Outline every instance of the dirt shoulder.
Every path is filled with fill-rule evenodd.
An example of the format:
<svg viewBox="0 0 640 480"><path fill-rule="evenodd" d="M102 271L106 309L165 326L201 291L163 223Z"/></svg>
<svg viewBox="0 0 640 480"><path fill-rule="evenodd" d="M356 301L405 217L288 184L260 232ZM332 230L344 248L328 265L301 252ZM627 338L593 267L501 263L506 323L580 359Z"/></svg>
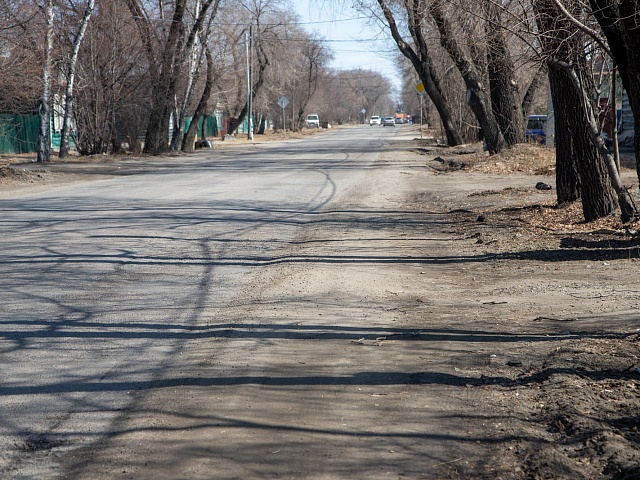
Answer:
<svg viewBox="0 0 640 480"><path fill-rule="evenodd" d="M451 149L401 135L383 153L375 171L340 205L320 216L281 257L315 259L307 262L278 263L261 271L247 293L255 302L230 307L221 319L239 329L210 350L197 346L175 369L208 379L216 361L237 365L239 378L262 379L231 387L225 397L212 385L163 388L141 398L131 416L122 420L119 433L95 450L78 456L74 478L111 478L117 470L125 478L176 478L188 471L190 478L316 478L389 478L457 478L526 479L581 478L640 479L640 238L634 234L639 225L621 225L614 216L589 225L580 222L579 207L555 208L553 170L548 152L528 145L491 158L474 146ZM225 351L241 341L250 346L251 362L241 365L248 351ZM289 378L264 377L266 367L287 369ZM175 418L175 412L210 412L209 416ZM634 172L625 171L625 182L638 191ZM278 337L260 337L260 331L277 328ZM251 332L259 341L246 342L242 332ZM281 352L281 365L273 365L274 351ZM551 190L536 189L538 181L552 186ZM337 447L351 456L341 459ZM240 418L253 408L254 417ZM148 425L163 426L154 433ZM216 458L215 465L202 460Z"/></svg>
<svg viewBox="0 0 640 480"><path fill-rule="evenodd" d="M445 214L445 229L460 240L452 254L460 261L451 281L456 285L448 294L456 299L445 312L432 309L442 317L470 316L469 328L482 328L497 336L491 352L479 352L468 361L475 374L469 388L478 389L477 406L493 423L497 437L514 439L497 445L495 464L502 466L497 473L504 478L599 478L624 479L640 478L640 324L638 312L640 301L638 224L622 225L615 215L589 224L582 222L580 206L555 207L553 160L543 149L526 145L492 158L470 148L444 149L421 146L416 150L423 155L428 172L411 200L413 206ZM633 170L625 170L622 176L637 198L637 179ZM552 186L552 190L537 190L538 181ZM475 298L475 308L468 308Z"/></svg>

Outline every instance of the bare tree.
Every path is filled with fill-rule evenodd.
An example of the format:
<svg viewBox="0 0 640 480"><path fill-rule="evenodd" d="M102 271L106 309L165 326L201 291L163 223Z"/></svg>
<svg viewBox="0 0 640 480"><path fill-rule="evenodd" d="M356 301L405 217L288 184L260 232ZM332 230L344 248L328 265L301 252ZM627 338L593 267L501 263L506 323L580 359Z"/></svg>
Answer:
<svg viewBox="0 0 640 480"><path fill-rule="evenodd" d="M69 132L69 127L73 102L76 67L81 45L95 5L95 0L88 0L83 17L80 24L78 31L73 41L73 45L66 76L65 101L59 153L59 158L64 158L68 156L69 152L69 144L68 140Z"/></svg>
<svg viewBox="0 0 640 480"><path fill-rule="evenodd" d="M167 33L165 37L160 37L153 35L154 31L153 26L154 20L139 0L126 0L129 9L138 26L141 37L146 46L152 81L151 108L145 141L144 152L153 154L157 154L167 151L169 147L168 131L171 115L174 110L175 98L178 92L178 86L182 78L186 61L211 8L218 5L219 0L203 0L196 12L192 26L187 24L188 10L188 0L175 0Z"/></svg>
<svg viewBox="0 0 640 480"><path fill-rule="evenodd" d="M251 22L249 12L245 9L232 8L226 4L221 6L217 28L212 31L211 46L216 73L214 77L215 95L220 108L224 113L225 118L222 133L231 133L227 124L227 119L236 117L246 102L245 67L245 50L243 44L246 29Z"/></svg>
<svg viewBox="0 0 640 480"><path fill-rule="evenodd" d="M264 38L267 30L260 32L260 25L258 22L254 31L257 33L253 37L253 45L255 45L256 58L258 66L257 69L257 77L255 81L251 80L250 91L249 93L251 101L254 101L265 80L265 71L270 64L270 60L264 42ZM229 118L229 132L235 132L248 115L249 107L248 101L246 101L236 116ZM251 118L247 122L251 124Z"/></svg>
<svg viewBox="0 0 640 480"><path fill-rule="evenodd" d="M571 147L564 147L562 151L572 153L571 157L558 159L558 161L576 162L576 167L560 166L560 171L566 174L574 168L577 173L580 192L585 220L590 221L611 214L617 203L621 209L622 220L627 221L636 214L634 205L621 181L612 157L604 145L597 122L592 97L595 90L592 74L586 61L584 37L563 14L563 9L578 11L582 6L577 2L566 2L560 7L556 0L539 0L534 6L541 35L541 42L548 59L552 92L556 90L554 98L562 109L558 111L556 106L557 117L563 118L561 126L567 129L571 135L561 136L556 140L571 142ZM618 197L616 203L613 189Z"/></svg>
<svg viewBox="0 0 640 480"><path fill-rule="evenodd" d="M73 116L76 126L76 147L81 156L123 151L123 143L127 143L132 152L138 153L142 150L139 138L143 134L149 110L151 88L148 73L148 55L138 34L134 21L118 0L102 0L99 8L94 13L82 44L76 70Z"/></svg>
<svg viewBox="0 0 640 480"><path fill-rule="evenodd" d="M406 41L403 36L390 3L385 0L376 0L386 21L393 38L402 54L410 60L425 88L426 93L430 98L439 114L446 136L449 145L458 145L464 142L454 122L451 108L443 93L439 78L434 67L434 63L425 37L423 28L426 22L427 9L425 0L403 0L397 3L406 16L407 27L411 36L411 42Z"/></svg>
<svg viewBox="0 0 640 480"><path fill-rule="evenodd" d="M205 45L205 51L207 71L205 86L187 131L182 143L182 151L189 152L193 150L198 125L201 119L203 119L206 113L209 100L213 91L214 79L214 60L210 48Z"/></svg>
<svg viewBox="0 0 640 480"><path fill-rule="evenodd" d="M480 125L489 153L493 154L501 151L506 145L504 138L491 108L491 100L486 89L483 75L476 67L472 61L465 53L456 37L453 27L446 16L442 0L432 0L429 6L429 10L434 20L440 34L440 41L442 45L452 58L464 80L467 88L467 100Z"/></svg>
<svg viewBox="0 0 640 480"><path fill-rule="evenodd" d="M366 110L367 115L380 115L389 114L393 111L394 103L392 96L392 86L388 78L380 73L366 69L330 71L324 74L323 84L310 104L312 109L320 114L322 118L331 123L337 124L360 123L363 118L362 109Z"/></svg>
<svg viewBox="0 0 640 480"><path fill-rule="evenodd" d="M251 40L253 48L251 53L255 53L254 59L257 64L254 73L250 87L250 100L254 101L265 82L267 69L271 63L272 50L276 45L281 46L281 38L283 34L283 26L287 23L285 19L286 15L282 8L281 2L277 0L253 0L241 3L248 16L249 25L253 25L251 30L252 36ZM227 102L226 107L229 114L228 123L228 132L233 133L242 124L247 116L249 108L248 102L242 91L236 89L236 98L234 103Z"/></svg>
<svg viewBox="0 0 640 480"><path fill-rule="evenodd" d="M43 92L42 86L44 57L47 49L43 48L42 39L46 37L46 16L35 2L27 1L5 1L0 3L0 24L4 27L0 28L0 43L2 51L0 58L0 109L7 113L32 114L37 111Z"/></svg>
<svg viewBox="0 0 640 480"><path fill-rule="evenodd" d="M498 4L490 1L485 4L486 12L485 30L487 45L487 64L490 90L491 106L499 127L508 146L512 146L525 140L525 128L522 104L520 100L520 94L516 80L515 68L511 54L507 44L506 36L507 32L503 25L503 11Z"/></svg>
<svg viewBox="0 0 640 480"><path fill-rule="evenodd" d="M40 123L38 138L38 143L37 162L49 162L51 150L51 129L50 122L51 114L52 79L53 59L54 15L53 0L48 0L44 7L46 19L46 37L44 59L44 66L42 76L42 94L38 112Z"/></svg>
<svg viewBox="0 0 640 480"><path fill-rule="evenodd" d="M172 150L177 150L182 144L186 111L192 97L194 84L196 75L199 69L200 62L207 44L211 28L205 28L205 22L211 23L217 15L221 0L205 0L203 3L197 2L194 17L193 24L187 38L181 54L181 63L184 65L180 68L180 72L187 71L186 78L183 91L181 93L182 101L176 100L173 114L174 122L173 135L171 146ZM178 82L185 79L179 78ZM198 39L203 40L198 43Z"/></svg>
<svg viewBox="0 0 640 480"><path fill-rule="evenodd" d="M331 58L331 55L322 39L312 36L302 41L299 48L299 66L300 76L295 75L293 88L296 101L296 117L295 130L297 130L303 125L304 117L309 102L318 89L322 71L324 69Z"/></svg>
<svg viewBox="0 0 640 480"><path fill-rule="evenodd" d="M637 174L640 180L640 30L638 26L640 22L640 6L637 0L626 1L608 0L590 0L593 14L598 22L607 41L609 52L617 65L624 88L627 92L634 119L634 145Z"/></svg>
<svg viewBox="0 0 640 480"><path fill-rule="evenodd" d="M382 114L389 108L389 99L392 92L392 87L388 78L375 71L363 69L349 70L346 73L351 76L351 84L354 91L362 100L359 105L354 106L359 110L362 106L367 112Z"/></svg>

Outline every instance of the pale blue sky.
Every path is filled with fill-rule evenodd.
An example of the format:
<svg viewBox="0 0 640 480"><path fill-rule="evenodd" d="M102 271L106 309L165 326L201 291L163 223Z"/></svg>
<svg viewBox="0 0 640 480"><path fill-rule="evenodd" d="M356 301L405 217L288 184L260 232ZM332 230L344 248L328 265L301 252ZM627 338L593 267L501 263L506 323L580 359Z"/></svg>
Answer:
<svg viewBox="0 0 640 480"><path fill-rule="evenodd" d="M333 2L318 0L292 0L292 3L304 22L309 24L302 25L304 29L310 32L314 31L326 38L335 58L330 67L337 69L363 68L381 73L388 77L394 86L399 88L398 74L390 57L396 52L394 45L389 39L389 34L380 31L380 27L370 25L367 19L361 17L359 13L349 8L339 9L328 5Z"/></svg>

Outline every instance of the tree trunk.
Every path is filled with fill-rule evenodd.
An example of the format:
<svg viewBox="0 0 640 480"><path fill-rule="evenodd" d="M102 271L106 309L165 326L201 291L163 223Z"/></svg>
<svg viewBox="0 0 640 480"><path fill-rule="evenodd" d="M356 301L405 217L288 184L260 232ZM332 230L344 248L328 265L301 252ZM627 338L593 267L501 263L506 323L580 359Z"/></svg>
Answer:
<svg viewBox="0 0 640 480"><path fill-rule="evenodd" d="M441 0L432 0L429 7L429 11L434 19L440 35L440 43L450 56L456 65L467 87L467 101L481 128L489 154L498 153L507 145L491 108L491 101L485 90L482 79L474 66L466 57L452 33L453 31L442 10Z"/></svg>
<svg viewBox="0 0 640 480"><path fill-rule="evenodd" d="M404 56L409 59L423 84L426 92L439 114L447 140L448 145L453 146L462 144L463 140L454 122L450 107L441 91L425 39L422 33L422 28L424 17L424 9L421 1L416 0L412 6L405 0L404 5L409 17L409 28L418 52L414 51L408 43L404 41L396 24L395 19L385 0L377 0L388 23L393 37L399 49Z"/></svg>
<svg viewBox="0 0 640 480"><path fill-rule="evenodd" d="M78 32L74 40L72 52L67 72L67 83L65 93L65 104L59 154L59 158L66 158L69 153L69 127L73 104L73 93L75 78L75 71L81 45L95 5L95 0L88 0L84 15Z"/></svg>
<svg viewBox="0 0 640 480"><path fill-rule="evenodd" d="M204 142L207 138L207 130L208 118L210 118L210 116L206 114L206 112L205 111L202 118L203 118L200 136L200 137Z"/></svg>
<svg viewBox="0 0 640 480"><path fill-rule="evenodd" d="M51 118L51 86L52 64L53 38L53 23L54 17L52 0L48 0L46 8L46 41L45 58L43 72L43 88L39 108L39 117L40 123L39 127L37 161L40 162L50 162L51 140L51 128L50 124Z"/></svg>
<svg viewBox="0 0 640 480"><path fill-rule="evenodd" d="M173 108L176 89L176 81L180 74L181 60L178 56L184 36L184 30L183 19L185 12L187 0L176 0L174 12L163 54L161 67L153 89L153 102L145 139L144 153L156 155L168 151L169 145L169 140L168 136L170 119Z"/></svg>
<svg viewBox="0 0 640 480"><path fill-rule="evenodd" d="M627 92L634 119L634 146L637 174L640 181L640 30L637 23L640 22L640 8L637 1L590 0L593 12L606 37L609 48L617 66L624 88Z"/></svg>
<svg viewBox="0 0 640 480"><path fill-rule="evenodd" d="M255 133L262 135L265 133L266 125L266 115L260 115L260 120L258 126L257 132Z"/></svg>
<svg viewBox="0 0 640 480"><path fill-rule="evenodd" d="M592 132L595 121L593 102L591 93L595 91L593 80L584 58L582 38L570 34L574 30L571 25L556 8L553 0L541 0L534 4L536 19L541 35L543 50L547 56L552 79L556 80L556 89L559 85L562 91L555 93L553 99L561 95L561 100L554 107L556 121L560 120L558 128L566 128L572 143L572 152L578 175L584 217L586 221L592 221L610 214L615 209L616 201L612 186L618 189L619 185L608 166L608 160L602 156L603 150L598 147L594 137L598 137L604 146L597 128ZM619 193L619 201L624 213L627 208L622 189Z"/></svg>
<svg viewBox="0 0 640 480"><path fill-rule="evenodd" d="M228 133L235 135L238 128L242 124L247 113L247 105L245 105L238 115L237 117L229 117L227 123L228 129Z"/></svg>
<svg viewBox="0 0 640 480"><path fill-rule="evenodd" d="M306 106L306 104L305 103L304 107L299 108L297 112L296 119L296 123L295 127L299 130L302 126L304 123L304 114Z"/></svg>
<svg viewBox="0 0 640 480"><path fill-rule="evenodd" d="M566 94L571 88L571 83L563 70L556 66L550 65L548 69L548 73L552 98L555 111L562 113L555 118L556 164L556 189L557 201L560 205L576 201L580 198L581 192L579 177L576 161L577 153L574 144L568 117L563 112L572 110Z"/></svg>
<svg viewBox="0 0 640 480"><path fill-rule="evenodd" d="M516 82L515 69L505 38L499 6L491 2L488 6L488 20L485 24L487 40L487 59L492 110L508 147L525 141L525 125L521 107L520 96Z"/></svg>
<svg viewBox="0 0 640 480"><path fill-rule="evenodd" d="M313 56L310 54L307 59L309 62L307 74L305 94L298 102L298 111L294 122L291 129L295 132L299 130L302 125L305 110L309 101L315 92L317 88L318 69L313 60Z"/></svg>
<svg viewBox="0 0 640 480"><path fill-rule="evenodd" d="M185 63L185 52L191 49L203 27L209 9L213 6L213 16L215 16L220 0L206 0L197 14L194 24L188 35L185 35L184 17L186 12L187 0L175 0L173 17L170 24L168 37L164 45L159 69L152 66L151 70L154 75L153 102L150 114L145 141L144 152L156 155L169 150L169 139L168 134L171 115L176 101L177 85ZM135 16L144 10L137 5L134 0L127 0L130 9ZM150 29L147 21L145 26L143 21L137 20L142 32ZM182 128L179 118L175 118L178 123L178 131ZM155 61L150 50L151 63Z"/></svg>
<svg viewBox="0 0 640 480"><path fill-rule="evenodd" d="M626 223L639 216L634 203L622 182L614 158L608 150L603 140L589 92L595 90L591 88L585 88L585 84L589 87L593 86L586 80L590 79L587 69L583 66L582 71L577 73L573 64L562 64L567 71L568 75L579 98L580 106L584 111L583 115L586 120L581 126L583 131L585 122L588 136L592 147L597 153L594 166L590 164L581 167L579 171L582 178L585 174L599 177L593 181L594 189L604 188L604 194L613 187L617 195L618 205L621 211L621 222ZM600 180L608 171L609 185L598 185L605 180ZM590 221L587 215L583 188L583 211L585 211L585 220ZM598 196L598 190L593 190L594 196ZM596 219L605 214L591 218ZM578 112L578 107L573 110ZM603 167L606 168L603 174ZM598 210L594 210L597 215Z"/></svg>
<svg viewBox="0 0 640 480"><path fill-rule="evenodd" d="M193 151L197 129L200 118L204 116L213 88L214 79L213 77L214 67L213 58L209 48L205 45L205 52L207 67L207 75L204 89L198 105L193 116L191 123L186 134L183 139L182 146L181 145L182 151L189 152ZM203 131L205 130L204 117L203 119Z"/></svg>
<svg viewBox="0 0 640 480"><path fill-rule="evenodd" d="M581 190L581 198L584 217L587 222L609 215L614 211L616 204L605 164L592 142L585 127L587 120L587 113L585 109L585 100L589 101L588 97L583 96L583 91L573 87L561 93L565 96L567 109L563 112L554 109L557 117L566 116L568 128L574 144Z"/></svg>

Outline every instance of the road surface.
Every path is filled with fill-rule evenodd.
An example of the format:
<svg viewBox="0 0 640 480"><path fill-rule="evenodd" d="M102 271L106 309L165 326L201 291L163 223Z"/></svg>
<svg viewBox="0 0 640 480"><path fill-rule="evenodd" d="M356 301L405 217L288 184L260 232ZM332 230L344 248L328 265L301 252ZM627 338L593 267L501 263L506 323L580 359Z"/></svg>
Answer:
<svg viewBox="0 0 640 480"><path fill-rule="evenodd" d="M468 253L476 242L452 234L444 216L427 210L424 205L445 207L455 190L463 203L479 184L472 174L443 178L428 172L423 158L395 146L413 135L403 125L393 129L360 126L325 132L303 140L224 148L188 156L124 161L118 164L50 165L51 170L82 173L80 182L30 193L27 189L3 194L0 247L0 371L0 478L129 479L287 478L292 479L480 478L500 469L501 452L513 451L513 441L525 438L512 424L527 420L507 408L521 395L505 362L534 343L549 342L549 332L511 331L522 312L496 313L496 308L527 308L541 315L537 298L524 297L505 306L494 295L513 285L514 277L500 278L500 263L487 262L490 257ZM497 188L502 177L482 176L483 188ZM509 177L509 185L528 185L532 179ZM501 388L484 389L486 374ZM523 409L539 408L527 399Z"/></svg>

